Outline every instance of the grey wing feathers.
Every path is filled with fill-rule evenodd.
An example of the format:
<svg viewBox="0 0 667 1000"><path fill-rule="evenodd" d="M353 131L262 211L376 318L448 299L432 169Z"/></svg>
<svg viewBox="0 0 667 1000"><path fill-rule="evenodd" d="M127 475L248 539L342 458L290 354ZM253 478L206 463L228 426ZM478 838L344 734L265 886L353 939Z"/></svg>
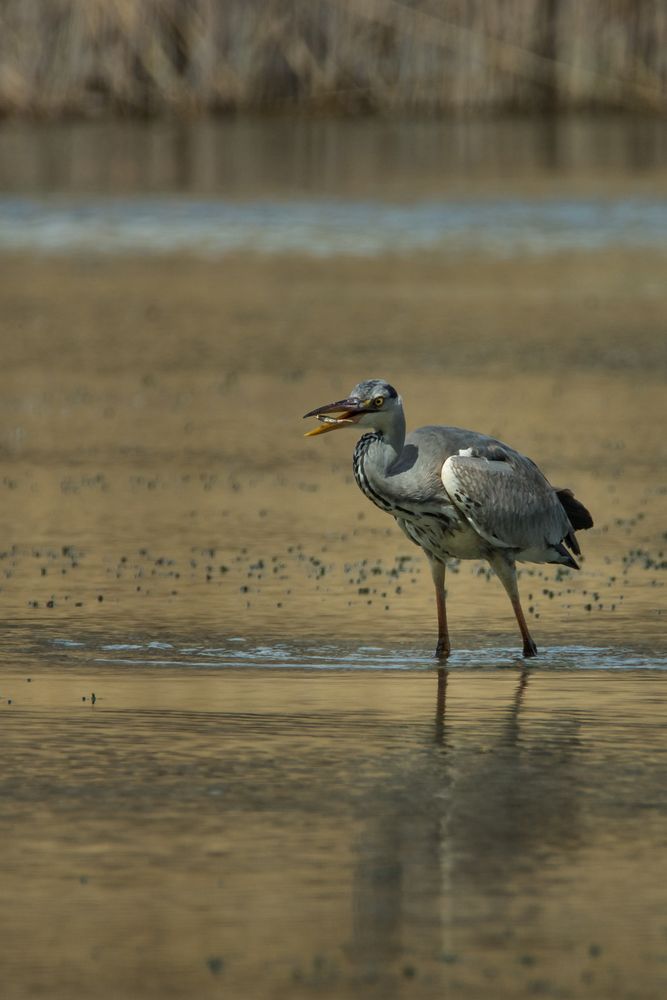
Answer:
<svg viewBox="0 0 667 1000"><path fill-rule="evenodd" d="M442 482L452 501L480 535L495 547L535 553L552 547L556 548L571 533L571 526L564 509L555 492L537 467L530 459L499 443L489 442L489 444L460 450L445 461L442 470Z"/></svg>

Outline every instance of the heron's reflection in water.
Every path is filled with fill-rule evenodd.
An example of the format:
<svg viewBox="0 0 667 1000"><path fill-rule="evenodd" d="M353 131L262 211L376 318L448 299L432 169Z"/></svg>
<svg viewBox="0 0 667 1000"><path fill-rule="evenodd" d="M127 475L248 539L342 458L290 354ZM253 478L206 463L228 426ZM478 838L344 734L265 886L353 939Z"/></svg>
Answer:
<svg viewBox="0 0 667 1000"><path fill-rule="evenodd" d="M540 681L526 669L520 675L511 702L486 717L457 696L457 677L440 668L437 675L435 722L425 726L418 750L406 747L406 757L369 796L357 849L350 956L364 981L381 983L386 997L394 994L400 983L434 960L460 975L463 956L479 949L506 949L525 923L539 918L539 895L547 861L578 847L579 727L575 717L556 711L546 720L529 718L530 685Z"/></svg>

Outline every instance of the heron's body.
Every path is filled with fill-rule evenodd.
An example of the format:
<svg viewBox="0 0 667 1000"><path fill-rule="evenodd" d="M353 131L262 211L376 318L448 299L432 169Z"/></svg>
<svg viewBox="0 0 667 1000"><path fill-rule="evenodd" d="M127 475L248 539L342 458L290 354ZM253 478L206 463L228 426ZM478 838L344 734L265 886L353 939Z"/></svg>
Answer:
<svg viewBox="0 0 667 1000"><path fill-rule="evenodd" d="M518 561L574 563L570 555L555 548L571 530L567 516L555 492L532 461L503 443L485 435L455 427L427 426L408 434L398 456L382 435L371 433L360 438L354 452L354 474L358 486L372 502L393 515L406 535L436 559L487 559L497 549L504 549Z"/></svg>
<svg viewBox="0 0 667 1000"><path fill-rule="evenodd" d="M406 435L402 401L394 389L381 379L359 383L347 399L314 410L306 416L318 416L323 423L311 435L351 424L374 428L358 440L354 453L354 476L361 490L377 506L392 515L407 536L423 549L430 562L436 591L439 627L438 656L450 653L443 591L446 559L485 559L490 562L509 594L523 636L524 656L534 655L536 649L528 631L520 604L516 582L515 561L558 563L578 569L572 554L580 553L574 530L592 525L590 515L568 490L554 490L532 460L492 437L456 427L426 426Z"/></svg>

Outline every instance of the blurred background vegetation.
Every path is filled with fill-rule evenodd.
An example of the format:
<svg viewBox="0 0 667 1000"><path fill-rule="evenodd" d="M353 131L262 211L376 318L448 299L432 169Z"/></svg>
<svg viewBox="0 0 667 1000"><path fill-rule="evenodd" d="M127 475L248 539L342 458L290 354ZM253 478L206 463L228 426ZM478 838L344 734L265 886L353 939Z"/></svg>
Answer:
<svg viewBox="0 0 667 1000"><path fill-rule="evenodd" d="M664 112L667 105L667 4L660 0L444 0L73 0L0 0L0 115L93 116L116 112L147 115L245 111L279 113L296 109L316 113L440 114L461 112L552 111L607 108Z"/></svg>

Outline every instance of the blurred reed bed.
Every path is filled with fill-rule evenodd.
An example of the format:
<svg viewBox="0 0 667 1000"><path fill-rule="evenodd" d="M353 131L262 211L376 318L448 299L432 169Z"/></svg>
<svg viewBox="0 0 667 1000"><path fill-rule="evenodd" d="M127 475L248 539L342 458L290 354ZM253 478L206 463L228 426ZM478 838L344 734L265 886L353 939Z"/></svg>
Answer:
<svg viewBox="0 0 667 1000"><path fill-rule="evenodd" d="M661 0L462 0L57 0L0 0L0 114L95 115L116 112L143 114L252 111L277 112L299 109L311 112L437 114L471 110L506 111L562 110L586 107L635 108L663 111L667 105L667 2Z"/></svg>

